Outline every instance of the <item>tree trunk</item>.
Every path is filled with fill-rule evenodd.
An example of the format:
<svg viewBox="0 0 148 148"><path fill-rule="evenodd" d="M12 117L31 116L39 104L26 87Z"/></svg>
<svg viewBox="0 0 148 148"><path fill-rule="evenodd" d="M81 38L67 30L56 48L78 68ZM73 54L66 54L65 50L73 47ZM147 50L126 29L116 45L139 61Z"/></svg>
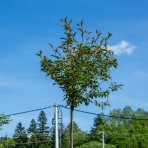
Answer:
<svg viewBox="0 0 148 148"><path fill-rule="evenodd" d="M73 126L74 114L74 105L72 104L70 108L70 148L73 148L74 143L73 138L73 134L74 134L73 130Z"/></svg>

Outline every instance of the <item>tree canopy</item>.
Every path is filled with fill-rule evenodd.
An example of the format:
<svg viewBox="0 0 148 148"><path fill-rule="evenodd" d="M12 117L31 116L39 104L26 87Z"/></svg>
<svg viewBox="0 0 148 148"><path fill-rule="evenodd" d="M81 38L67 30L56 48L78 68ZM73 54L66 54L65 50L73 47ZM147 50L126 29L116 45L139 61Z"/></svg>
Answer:
<svg viewBox="0 0 148 148"><path fill-rule="evenodd" d="M94 99L101 98L106 98L109 96L110 92L118 90L121 85L117 85L117 84L111 81L111 68L117 68L117 59L115 59L113 55L113 51L108 49L108 40L112 34L108 33L107 37L102 37L102 33L96 29L96 33L94 35L90 32L84 29L83 21L82 21L76 25L76 29L73 29L71 24L72 20L68 21L66 17L65 19L61 20L64 31L64 37L61 37L61 43L56 48L51 44L49 44L52 51L52 55L49 51L49 55L43 55L42 50L38 54L41 58L41 70L44 72L54 80L56 85L57 83L65 94L65 98L67 105L73 105L76 107L84 103L86 106L90 103L94 103L98 106L103 105L107 105L107 102L102 104Z"/></svg>
<svg viewBox="0 0 148 148"><path fill-rule="evenodd" d="M9 123L11 121L8 116L3 115L5 114L0 114L0 131L2 127L2 126Z"/></svg>

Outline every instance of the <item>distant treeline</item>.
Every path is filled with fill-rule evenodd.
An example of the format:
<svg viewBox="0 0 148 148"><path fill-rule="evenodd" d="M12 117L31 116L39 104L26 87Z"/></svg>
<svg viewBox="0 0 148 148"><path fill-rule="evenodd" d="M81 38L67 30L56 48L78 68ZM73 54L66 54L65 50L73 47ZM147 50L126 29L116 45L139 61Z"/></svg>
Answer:
<svg viewBox="0 0 148 148"><path fill-rule="evenodd" d="M100 132L104 130L105 136L105 148L148 148L148 112L140 108L135 111L129 106L124 107L126 108L120 109L114 109L110 112L109 116L99 115L94 119L94 123L92 127L90 132L84 132L79 128L77 123L74 123L74 148L96 148L101 147L101 136ZM0 142L0 148L54 148L54 126L50 128L47 124L47 118L45 112L41 111L37 119L37 121L33 119L31 120L30 125L28 129L26 129L21 122L18 123L15 130L12 138L6 137L1 137ZM63 124L59 129L60 133L59 136L60 141L59 142L60 148L69 148L69 144L70 140L69 137L70 125L68 125L65 128Z"/></svg>

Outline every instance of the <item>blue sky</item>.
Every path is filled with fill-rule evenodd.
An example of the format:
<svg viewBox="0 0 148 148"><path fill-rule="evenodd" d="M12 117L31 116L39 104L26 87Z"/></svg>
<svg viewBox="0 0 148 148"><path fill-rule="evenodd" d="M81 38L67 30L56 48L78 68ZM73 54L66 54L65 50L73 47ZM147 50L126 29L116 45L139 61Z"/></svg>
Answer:
<svg viewBox="0 0 148 148"><path fill-rule="evenodd" d="M148 41L147 43L148 35L148 2L145 0L140 1L138 0L90 0L20 0L6 0L4 1L0 0L0 78L0 113L6 113L6 114L43 107L53 105L54 103L65 104L62 100L63 98L63 93L57 86L53 86L50 78L45 77L44 73L40 72L39 58L35 54L41 49L48 49L48 42L50 41L56 45L57 45L62 34L62 28L59 21L62 18L67 17L73 20L75 23L83 19L87 29L94 32L96 28L102 31L105 35L108 31L114 33L109 43L111 49L115 48L116 57L118 58L119 66L117 70L113 72L113 79L125 86L117 93L111 95L109 99L111 106L105 108L104 112L107 113L112 109L121 107L122 108L129 104L134 109L141 107L148 111L148 103L147 99L148 89L147 85L148 83L148 64L147 60L148 50ZM0 131L1 135L6 135L4 134L12 135L16 124L21 120L27 128L31 119L37 117L38 113L34 113L30 114L26 114L13 117L13 121L9 125L4 127L3 131ZM93 117L76 113L75 118L79 125L84 130L89 130L93 123ZM97 112L100 113L101 110L93 106L87 107L81 106L80 109ZM50 120L53 116L53 109L46 111L49 119L49 124L51 124ZM69 120L69 113L64 111L64 119L65 125Z"/></svg>

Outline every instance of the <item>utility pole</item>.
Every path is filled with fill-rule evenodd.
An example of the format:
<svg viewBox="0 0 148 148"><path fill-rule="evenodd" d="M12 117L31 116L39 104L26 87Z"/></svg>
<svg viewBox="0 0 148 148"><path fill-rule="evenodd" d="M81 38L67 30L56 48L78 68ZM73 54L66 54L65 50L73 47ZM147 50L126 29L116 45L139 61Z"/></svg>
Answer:
<svg viewBox="0 0 148 148"><path fill-rule="evenodd" d="M58 127L58 106L56 103L54 106L54 110L55 114L54 112L55 126L55 148L59 148L59 140Z"/></svg>
<svg viewBox="0 0 148 148"><path fill-rule="evenodd" d="M60 119L59 126L60 124L59 131L59 148L63 147L62 146L62 136L63 128L63 124L62 120L63 122L62 117L63 119L62 114L62 108L61 107L59 108L60 112L58 115L59 115L59 121Z"/></svg>
<svg viewBox="0 0 148 148"><path fill-rule="evenodd" d="M102 142L102 148L104 148L104 131L101 131L100 134L102 134L102 140L101 138Z"/></svg>

